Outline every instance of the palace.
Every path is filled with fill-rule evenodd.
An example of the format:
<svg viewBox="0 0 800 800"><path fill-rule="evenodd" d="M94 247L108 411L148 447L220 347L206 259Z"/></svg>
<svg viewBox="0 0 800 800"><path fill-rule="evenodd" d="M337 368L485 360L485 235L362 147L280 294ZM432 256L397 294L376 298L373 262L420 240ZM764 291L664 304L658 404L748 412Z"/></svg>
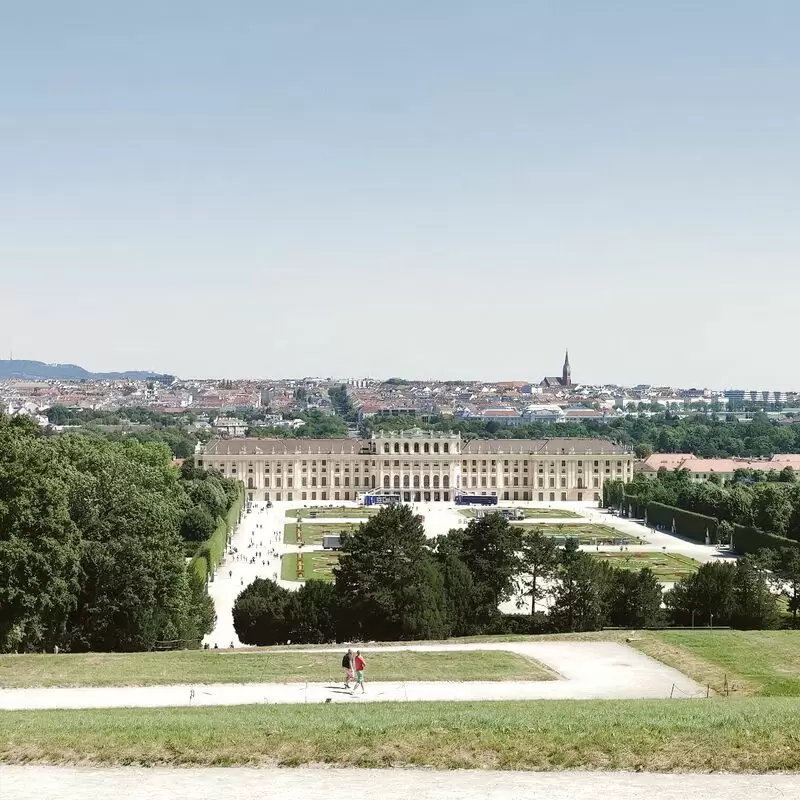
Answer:
<svg viewBox="0 0 800 800"><path fill-rule="evenodd" d="M581 438L513 439L477 439L465 442L458 433L425 432L417 429L393 433L378 432L369 439L217 439L198 449L194 458L198 467L217 470L244 483L248 499L283 501L355 501L368 492L393 495L403 502L452 502L458 493L495 495L501 500L552 502L600 500L605 479L632 480L634 454L624 447L603 439Z"/></svg>

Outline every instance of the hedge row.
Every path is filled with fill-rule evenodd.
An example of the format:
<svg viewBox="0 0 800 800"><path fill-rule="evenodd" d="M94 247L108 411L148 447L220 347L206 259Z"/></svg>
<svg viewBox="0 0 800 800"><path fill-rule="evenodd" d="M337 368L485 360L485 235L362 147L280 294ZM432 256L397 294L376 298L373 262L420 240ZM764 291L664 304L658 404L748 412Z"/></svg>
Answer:
<svg viewBox="0 0 800 800"><path fill-rule="evenodd" d="M647 507L647 519L648 523L668 532L672 532L673 520L675 525L675 534L702 544L706 541L707 532L711 543L717 543L717 520L714 518L655 502L648 502Z"/></svg>
<svg viewBox="0 0 800 800"><path fill-rule="evenodd" d="M641 519L644 515L644 510L640 503L638 496L625 493L621 509L622 514L634 519Z"/></svg>
<svg viewBox="0 0 800 800"><path fill-rule="evenodd" d="M749 553L755 553L764 548L778 550L787 547L800 546L800 542L773 534L762 531L753 527L734 524L732 548L737 554L742 555Z"/></svg>
<svg viewBox="0 0 800 800"><path fill-rule="evenodd" d="M235 526L238 520L243 503L243 487L240 487L239 495L228 511L225 518L220 518L217 526L211 536L200 548L191 566L200 573L201 565L205 567L206 578L213 573L224 557L228 539L228 534Z"/></svg>
<svg viewBox="0 0 800 800"><path fill-rule="evenodd" d="M196 555L190 563L190 570L199 580L203 585L207 582L209 570L207 557L204 555Z"/></svg>

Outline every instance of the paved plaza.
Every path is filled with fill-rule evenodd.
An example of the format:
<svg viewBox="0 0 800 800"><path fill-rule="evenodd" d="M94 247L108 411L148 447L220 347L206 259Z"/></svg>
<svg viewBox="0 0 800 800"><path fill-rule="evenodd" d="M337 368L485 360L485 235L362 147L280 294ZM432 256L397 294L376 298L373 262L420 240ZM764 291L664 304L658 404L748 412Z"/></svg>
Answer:
<svg viewBox="0 0 800 800"><path fill-rule="evenodd" d="M797 774L678 774L597 772L435 771L420 769L385 769L381 770L298 768L119 768L72 767L38 765L0 766L0 796L9 800L35 800L57 797L61 800L123 796L128 800L149 800L163 796L176 800L283 800L289 796L301 800L326 800L355 797L359 800L548 800L596 800L601 797L616 800L744 800L786 800L797 797Z"/></svg>

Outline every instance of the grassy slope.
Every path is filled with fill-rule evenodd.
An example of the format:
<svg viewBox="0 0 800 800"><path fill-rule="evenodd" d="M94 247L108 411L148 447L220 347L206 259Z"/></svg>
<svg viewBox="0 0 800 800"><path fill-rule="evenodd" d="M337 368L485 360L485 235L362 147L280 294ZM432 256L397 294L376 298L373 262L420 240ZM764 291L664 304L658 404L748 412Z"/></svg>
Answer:
<svg viewBox="0 0 800 800"><path fill-rule="evenodd" d="M646 653L677 668L704 684L710 684L713 690L722 694L727 680L728 692L734 695L748 695L800 697L800 631L731 631L725 630L671 631L665 630L635 636L634 646Z"/></svg>
<svg viewBox="0 0 800 800"><path fill-rule="evenodd" d="M409 765L451 768L550 769L576 768L673 771L764 771L800 769L799 699L730 699L694 701L564 701L396 704L280 706L31 712L0 712L0 760L10 762L67 762L205 764L329 764L366 767Z"/></svg>
<svg viewBox="0 0 800 800"><path fill-rule="evenodd" d="M0 688L35 686L120 686L228 682L235 683L258 682L327 681L340 678L341 652L300 653L280 653L265 651L232 653L225 650L213 651L182 651L158 653L0 656ZM514 653L477 651L456 653L367 652L368 668L367 673L369 680L547 680L553 677L551 672L537 662Z"/></svg>
<svg viewBox="0 0 800 800"><path fill-rule="evenodd" d="M631 641L633 646L676 667L719 691L725 675L734 687L733 696L691 701L561 701L403 704L282 706L33 712L0 712L0 761L207 764L277 764L326 763L344 766L422 765L442 768L561 769L569 768L680 771L800 771L800 632L699 631L617 632L540 637L546 639ZM134 655L75 657L90 659L155 659L188 654L138 654ZM369 655L369 677L377 679L378 661L390 655ZM106 673L111 666L105 660L95 664L93 674ZM20 664L46 656L5 657ZM210 654L237 663L242 655ZM278 654L261 649L271 662ZM739 697L745 693L780 696ZM317 654L291 654L313 660Z"/></svg>

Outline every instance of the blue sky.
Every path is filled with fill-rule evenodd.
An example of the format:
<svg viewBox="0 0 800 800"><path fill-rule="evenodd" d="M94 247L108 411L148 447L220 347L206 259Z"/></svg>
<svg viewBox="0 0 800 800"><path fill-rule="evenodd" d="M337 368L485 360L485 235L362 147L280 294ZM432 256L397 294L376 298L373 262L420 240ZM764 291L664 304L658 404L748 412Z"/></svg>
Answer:
<svg viewBox="0 0 800 800"><path fill-rule="evenodd" d="M76 2L0 3L0 356L74 362L96 369L148 368L192 376L351 375L535 379L558 370L568 345L576 380L800 389L800 363L793 357L800 281L800 102L800 4L793 2L590 0L342 2Z"/></svg>

